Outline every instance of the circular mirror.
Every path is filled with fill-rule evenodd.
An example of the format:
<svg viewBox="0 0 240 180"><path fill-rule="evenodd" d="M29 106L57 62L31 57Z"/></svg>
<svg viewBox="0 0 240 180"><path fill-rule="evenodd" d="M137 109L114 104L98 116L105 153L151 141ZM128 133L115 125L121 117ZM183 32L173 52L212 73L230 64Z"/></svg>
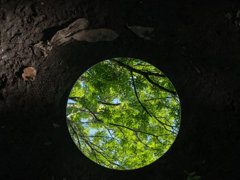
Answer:
<svg viewBox="0 0 240 180"><path fill-rule="evenodd" d="M125 58L114 58L102 61L85 71L78 79L75 83L69 95L66 110L67 123L70 134L75 144L85 156L100 165L111 169L126 170L141 168L155 161L163 155L172 145L179 131L181 116L180 100L174 87L170 80L158 69L152 65L142 60L123 57Z"/></svg>

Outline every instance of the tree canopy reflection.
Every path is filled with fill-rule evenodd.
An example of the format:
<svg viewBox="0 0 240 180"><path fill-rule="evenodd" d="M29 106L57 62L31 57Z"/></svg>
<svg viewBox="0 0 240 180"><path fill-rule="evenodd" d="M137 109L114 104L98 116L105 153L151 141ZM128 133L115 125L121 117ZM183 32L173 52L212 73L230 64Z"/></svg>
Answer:
<svg viewBox="0 0 240 180"><path fill-rule="evenodd" d="M76 82L70 93L66 111L68 127L73 140L77 146L83 153L87 157L101 165L109 168L122 170L127 169L136 169L148 165L163 155L170 147L176 138L180 125L180 104L178 96L174 87L168 78L159 70L150 64L141 60L130 58L115 58L100 62L92 67L82 74Z"/></svg>

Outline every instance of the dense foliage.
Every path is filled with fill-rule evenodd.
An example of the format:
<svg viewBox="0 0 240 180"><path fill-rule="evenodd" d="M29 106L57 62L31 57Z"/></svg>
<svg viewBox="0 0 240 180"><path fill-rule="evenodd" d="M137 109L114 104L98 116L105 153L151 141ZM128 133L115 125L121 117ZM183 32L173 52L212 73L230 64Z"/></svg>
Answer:
<svg viewBox="0 0 240 180"><path fill-rule="evenodd" d="M133 169L142 167L151 163L160 157L168 150L175 139L179 129L180 123L180 103L176 92L170 80L159 70L150 64L140 60L129 58L115 58L100 62L84 72L76 82L70 93L66 111L68 127L73 140L79 149L89 158L99 164L106 167L116 169Z"/></svg>

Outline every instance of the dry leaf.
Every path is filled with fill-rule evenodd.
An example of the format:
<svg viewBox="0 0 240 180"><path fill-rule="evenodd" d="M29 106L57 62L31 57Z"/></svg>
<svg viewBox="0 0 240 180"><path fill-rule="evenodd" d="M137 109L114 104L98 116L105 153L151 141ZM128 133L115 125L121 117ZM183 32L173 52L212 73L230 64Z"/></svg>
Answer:
<svg viewBox="0 0 240 180"><path fill-rule="evenodd" d="M150 35L154 30L152 27L145 27L134 25L132 26L127 26L131 31L135 33L138 37L143 38L147 40L151 40Z"/></svg>
<svg viewBox="0 0 240 180"><path fill-rule="evenodd" d="M23 70L24 73L22 75L23 80L24 78L24 81L34 81L36 76L37 71L36 70L36 69L32 67L28 67Z"/></svg>
<svg viewBox="0 0 240 180"><path fill-rule="evenodd" d="M47 57L48 53L48 51L51 51L51 46L47 45L44 44L43 41L41 41L33 46L36 48L39 48L40 50L44 55L44 57Z"/></svg>
<svg viewBox="0 0 240 180"><path fill-rule="evenodd" d="M50 42L51 45L57 45L57 46L62 44L70 40L72 35L77 32L87 28L88 26L88 20L84 18L79 18L81 19L78 19L72 23L67 27L61 30L57 31L57 32L52 38Z"/></svg>

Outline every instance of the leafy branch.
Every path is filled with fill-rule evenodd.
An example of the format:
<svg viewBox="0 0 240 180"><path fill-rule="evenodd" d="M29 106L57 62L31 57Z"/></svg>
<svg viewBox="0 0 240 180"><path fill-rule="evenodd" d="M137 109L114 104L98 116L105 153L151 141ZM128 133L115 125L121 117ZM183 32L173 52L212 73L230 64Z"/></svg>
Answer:
<svg viewBox="0 0 240 180"><path fill-rule="evenodd" d="M168 89L164 87L163 87L151 80L149 76L152 75L162 77L166 77L166 76L161 74L150 72L146 72L136 69L132 68L132 67L125 64L119 61L112 59L109 60L119 65L120 66L125 68L132 72L135 72L144 76L150 83L159 88L163 90L164 91L165 91L174 95L176 95L176 92Z"/></svg>

